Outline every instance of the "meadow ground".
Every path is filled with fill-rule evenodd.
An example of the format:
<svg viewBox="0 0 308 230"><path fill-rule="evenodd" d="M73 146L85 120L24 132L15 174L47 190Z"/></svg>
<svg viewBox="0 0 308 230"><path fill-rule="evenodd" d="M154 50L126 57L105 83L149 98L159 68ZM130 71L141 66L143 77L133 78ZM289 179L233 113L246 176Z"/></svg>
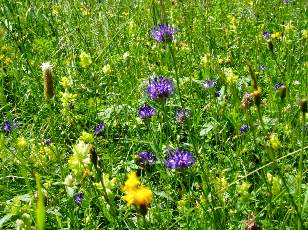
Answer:
<svg viewBox="0 0 308 230"><path fill-rule="evenodd" d="M307 150L307 102L308 82L307 39L307 4L302 0L225 1L201 0L142 0L129 1L119 0L50 1L32 0L0 0L0 190L0 228L5 229L261 229L308 229Z"/></svg>

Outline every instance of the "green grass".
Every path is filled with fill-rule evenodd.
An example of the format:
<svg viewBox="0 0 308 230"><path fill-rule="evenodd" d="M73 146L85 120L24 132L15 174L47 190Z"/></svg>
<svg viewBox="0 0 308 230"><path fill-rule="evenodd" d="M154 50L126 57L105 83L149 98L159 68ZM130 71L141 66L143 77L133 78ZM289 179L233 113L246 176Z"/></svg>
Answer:
<svg viewBox="0 0 308 230"><path fill-rule="evenodd" d="M220 1L119 1L114 0L102 1L1 1L0 13L0 123L18 121L19 126L7 134L1 126L0 137L0 228L79 229L245 229L250 224L262 229L308 229L307 150L307 113L303 112L303 102L307 96L307 42L308 38L306 6L304 1ZM140 214L140 207L133 205L129 206L123 199L123 186L130 171L137 171L143 185L153 190L153 200L145 215ZM174 94L164 102L153 101L147 96L146 89L154 74L168 77L175 87ZM164 162L168 155L168 148L181 148L193 153L196 163L185 170L169 170ZM152 36L151 29L164 20L178 29L172 42L158 43ZM98 163L81 164L79 169L71 163L80 139L91 145L80 159L97 155ZM43 73L40 66L49 61L53 66L52 76L55 95L50 100L44 97ZM142 168L136 159L141 151L151 151L156 157L155 164ZM145 102L156 109L156 115L146 122L138 118L138 110ZM258 99L257 86L261 89L260 104L252 102L247 108L242 108L243 93L255 93L252 99ZM190 112L184 124L177 123L174 116L180 107L188 108ZM103 121L106 127L100 136L93 135L94 126ZM218 82L209 90L203 86L205 79L214 79ZM79 192L85 193L81 205L77 205L73 196ZM80 56L84 52L92 62L86 66ZM274 86L279 82L286 86L286 95ZM240 127L248 123L250 130L241 135ZM267 40L262 37L266 30L273 36ZM68 187L68 175L73 175L74 182ZM43 144L48 137L52 139L52 145ZM64 92L71 94L75 99L64 97ZM63 78L70 82L69 87L63 84ZM218 90L222 95L218 98L214 95ZM256 75L257 88L252 83ZM275 32L281 32L274 39Z"/></svg>

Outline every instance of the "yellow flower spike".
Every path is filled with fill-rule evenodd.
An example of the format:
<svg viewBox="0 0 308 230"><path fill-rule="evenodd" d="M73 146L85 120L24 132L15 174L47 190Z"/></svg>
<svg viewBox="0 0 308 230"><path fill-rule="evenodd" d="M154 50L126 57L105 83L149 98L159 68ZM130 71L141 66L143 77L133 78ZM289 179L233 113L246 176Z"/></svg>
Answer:
<svg viewBox="0 0 308 230"><path fill-rule="evenodd" d="M278 135L275 133L271 134L271 135L269 139L269 143L272 149L275 150L279 149L279 148L281 145L280 140L279 142Z"/></svg>
<svg viewBox="0 0 308 230"><path fill-rule="evenodd" d="M86 68L92 64L92 61L90 55L88 54L83 51L82 51L80 55L80 65L84 68Z"/></svg>

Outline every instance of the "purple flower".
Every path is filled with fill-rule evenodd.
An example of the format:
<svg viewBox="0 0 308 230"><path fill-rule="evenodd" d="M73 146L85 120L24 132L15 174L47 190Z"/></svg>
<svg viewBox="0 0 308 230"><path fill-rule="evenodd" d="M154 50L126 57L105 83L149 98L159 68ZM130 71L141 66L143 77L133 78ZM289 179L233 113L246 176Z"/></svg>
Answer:
<svg viewBox="0 0 308 230"><path fill-rule="evenodd" d="M276 83L274 87L276 89L274 90L279 90L284 84L279 82L277 83Z"/></svg>
<svg viewBox="0 0 308 230"><path fill-rule="evenodd" d="M171 42L173 40L174 36L175 32L176 34L176 29L168 25L168 23L165 24L165 25L161 23L162 24L160 24L152 29L152 35L156 41L157 40L159 42Z"/></svg>
<svg viewBox="0 0 308 230"><path fill-rule="evenodd" d="M205 89L209 89L214 87L217 82L218 81L214 80L207 79L206 81L205 79L204 85Z"/></svg>
<svg viewBox="0 0 308 230"><path fill-rule="evenodd" d="M177 149L174 154L174 150L170 149L169 150L169 159L166 159L165 162L168 168L173 169L183 169L188 167L194 164L195 162L193 155L189 151L178 149Z"/></svg>
<svg viewBox="0 0 308 230"><path fill-rule="evenodd" d="M6 120L3 125L3 129L5 133L8 133L12 132L12 128L10 123L9 120Z"/></svg>
<svg viewBox="0 0 308 230"><path fill-rule="evenodd" d="M46 145L50 145L52 143L51 138L48 138L44 140L44 144Z"/></svg>
<svg viewBox="0 0 308 230"><path fill-rule="evenodd" d="M176 114L176 120L180 123L184 123L184 122L189 115L189 113L190 113L188 109L183 110L182 108L179 108Z"/></svg>
<svg viewBox="0 0 308 230"><path fill-rule="evenodd" d="M243 124L240 128L240 133L242 134L248 132L250 127L249 128L248 124Z"/></svg>
<svg viewBox="0 0 308 230"><path fill-rule="evenodd" d="M266 41L267 40L269 39L271 34L269 34L271 33L267 31L263 33L263 37Z"/></svg>
<svg viewBox="0 0 308 230"><path fill-rule="evenodd" d="M74 199L77 205L80 205L84 197L84 193L82 192L78 192L78 193L74 195Z"/></svg>
<svg viewBox="0 0 308 230"><path fill-rule="evenodd" d="M97 135L101 134L101 133L105 128L105 124L102 122L101 122L95 126L94 130L94 134Z"/></svg>
<svg viewBox="0 0 308 230"><path fill-rule="evenodd" d="M157 100L164 99L173 94L174 88L170 80L167 78L161 76L159 77L154 77L154 79L147 87L147 93L149 97L153 100Z"/></svg>
<svg viewBox="0 0 308 230"><path fill-rule="evenodd" d="M156 111L154 108L145 104L144 106L139 109L138 114L138 115L140 118L146 120L144 119L150 118L155 115Z"/></svg>
<svg viewBox="0 0 308 230"><path fill-rule="evenodd" d="M149 164L150 165L154 163L156 159L156 158L152 153L145 151L141 152L140 152L139 156L141 165Z"/></svg>

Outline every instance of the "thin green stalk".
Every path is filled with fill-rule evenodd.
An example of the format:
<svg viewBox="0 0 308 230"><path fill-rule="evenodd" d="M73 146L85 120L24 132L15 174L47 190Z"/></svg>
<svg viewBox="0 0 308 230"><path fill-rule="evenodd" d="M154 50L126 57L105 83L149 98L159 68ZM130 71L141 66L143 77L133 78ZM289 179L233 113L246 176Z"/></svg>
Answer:
<svg viewBox="0 0 308 230"><path fill-rule="evenodd" d="M180 103L182 108L185 109L182 97L182 92L181 90L179 77L178 70L176 62L176 59L172 45L170 43L169 47L171 54L174 66L175 71L175 75L178 91L180 99Z"/></svg>

